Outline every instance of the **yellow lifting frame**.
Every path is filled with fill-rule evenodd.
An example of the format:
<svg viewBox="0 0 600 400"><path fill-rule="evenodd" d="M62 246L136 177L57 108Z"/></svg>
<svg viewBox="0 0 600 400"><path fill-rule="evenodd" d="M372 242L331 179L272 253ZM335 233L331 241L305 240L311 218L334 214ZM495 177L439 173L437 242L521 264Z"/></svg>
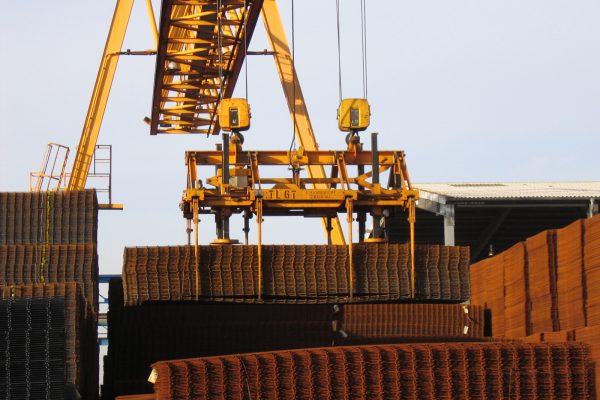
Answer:
<svg viewBox="0 0 600 400"><path fill-rule="evenodd" d="M85 188L94 152L98 139L101 126L113 81L119 57L133 6L134 0L117 0L114 13L93 91L73 166L71 172L68 190L81 190ZM145 0L156 47L158 39L158 33L151 2L151 0Z"/></svg>
<svg viewBox="0 0 600 400"><path fill-rule="evenodd" d="M291 53L276 0L264 0L262 10L263 20L274 56L276 65L291 115L295 111L295 134L304 149L310 151L318 150L318 146L298 78L293 66ZM331 238L332 244L345 245L344 235L338 216L331 220ZM307 171L310 178L326 178L325 170L322 165L307 165ZM314 184L315 188L322 189L328 189L328 184ZM323 217L322 222L326 232L328 227L327 220Z"/></svg>

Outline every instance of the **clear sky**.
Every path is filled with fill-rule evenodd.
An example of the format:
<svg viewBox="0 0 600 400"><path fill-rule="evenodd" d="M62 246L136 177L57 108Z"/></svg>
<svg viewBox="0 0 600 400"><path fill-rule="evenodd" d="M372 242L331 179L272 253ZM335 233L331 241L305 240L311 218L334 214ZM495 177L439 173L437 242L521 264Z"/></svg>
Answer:
<svg viewBox="0 0 600 400"><path fill-rule="evenodd" d="M589 0L495 0L415 1L367 0L369 99L373 111L371 130L380 132L380 148L405 150L414 182L558 180L599 180L600 135L600 2ZM0 15L0 191L28 191L28 173L38 168L47 142L54 141L76 149L113 11L114 1L62 1L46 2L6 2ZM121 270L123 246L185 243L185 225L177 206L185 183L184 150L213 149L218 139L201 136L150 136L142 117L149 115L155 62L153 57L121 57L99 142L113 145L113 202L125 203L125 212L100 212L99 247L102 273L115 273ZM297 0L295 8L296 66L321 149L343 149L343 134L338 132L335 119L338 97L335 0ZM245 135L247 149L288 149L293 129L272 58L263 56L250 58L248 80L254 127ZM343 97L362 96L359 0L341 0ZM265 243L318 243L324 240L319 221L297 219L267 220L264 226ZM123 49L142 50L154 47L143 0L136 3ZM250 48L258 51L269 47L260 21ZM279 1L288 34L291 39L290 0ZM206 218L201 235L203 244L214 238L213 221ZM242 239L241 224L233 223L233 236Z"/></svg>

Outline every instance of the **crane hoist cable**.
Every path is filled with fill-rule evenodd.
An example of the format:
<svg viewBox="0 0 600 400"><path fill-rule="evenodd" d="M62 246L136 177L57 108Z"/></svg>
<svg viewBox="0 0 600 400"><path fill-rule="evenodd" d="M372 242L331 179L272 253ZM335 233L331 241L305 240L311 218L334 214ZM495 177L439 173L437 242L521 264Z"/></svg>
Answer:
<svg viewBox="0 0 600 400"><path fill-rule="evenodd" d="M361 57L362 75L363 97L365 100L368 96L368 85L367 52L367 36L366 13L366 0L360 0L361 37ZM340 0L336 0L336 15L337 35L338 69L338 86L339 100L341 104L343 97L342 71L341 52L342 54L341 45L341 33L340 10Z"/></svg>
<svg viewBox="0 0 600 400"><path fill-rule="evenodd" d="M247 0L244 0L244 11L243 18L244 22L242 27L244 35L244 52L245 84L245 98L248 103L248 64L249 60L247 51L248 51L247 35L248 33L247 29L248 15L248 4Z"/></svg>
<svg viewBox="0 0 600 400"><path fill-rule="evenodd" d="M291 0L291 20L292 54L292 84L293 82L292 91L292 97L293 101L292 108L292 116L293 120L292 139L290 144L289 155L290 159L289 160L290 167L294 169L291 157L292 150L296 149L295 143L296 141L296 101L296 81L295 77L296 73L295 68L295 5L294 0Z"/></svg>
<svg viewBox="0 0 600 400"><path fill-rule="evenodd" d="M361 0L361 32L362 54L362 62L363 84L363 95L366 100L368 97L368 85L367 52L367 35L366 12L366 0Z"/></svg>
<svg viewBox="0 0 600 400"><path fill-rule="evenodd" d="M337 45L338 67L338 85L339 101L341 104L342 98L342 79L341 56L341 48L340 15L340 11L339 0L336 0L336 14L337 36Z"/></svg>

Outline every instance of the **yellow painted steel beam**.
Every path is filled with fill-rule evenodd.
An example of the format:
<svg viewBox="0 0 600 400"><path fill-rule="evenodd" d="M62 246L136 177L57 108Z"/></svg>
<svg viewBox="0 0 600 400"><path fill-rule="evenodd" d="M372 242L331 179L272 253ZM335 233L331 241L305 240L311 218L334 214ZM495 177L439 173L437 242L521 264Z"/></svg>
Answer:
<svg viewBox="0 0 600 400"><path fill-rule="evenodd" d="M156 49L158 46L158 38L159 38L157 25L155 16L151 0L146 0L147 13L149 18L150 24L152 31L153 36Z"/></svg>
<svg viewBox="0 0 600 400"><path fill-rule="evenodd" d="M310 151L318 150L318 146L301 89L299 80L293 67L293 61L276 0L263 0L262 13L264 23L273 53L279 75L290 112L295 123L294 129L297 138L303 148ZM346 244L340 221L337 217L332 220L332 229L331 234L332 244ZM310 165L306 168L310 178L326 178L325 170L322 165ZM327 234L327 222L324 218L322 224ZM314 185L320 189L327 188L327 185ZM292 116L295 109L295 118Z"/></svg>
<svg viewBox="0 0 600 400"><path fill-rule="evenodd" d="M85 188L86 183L95 148L98 138L119 57L118 56L122 46L133 5L133 0L117 0L116 6L93 91L73 166L68 187L69 190L81 190Z"/></svg>
<svg viewBox="0 0 600 400"><path fill-rule="evenodd" d="M313 167L317 166L322 169L326 165L337 165L338 157L344 160L345 165L372 165L372 151L362 151L358 153L343 151L320 150L306 151L301 154L284 150L276 150L268 151L240 151L235 153L231 153L229 159L231 164L250 165L254 156L259 165L277 165L288 166L291 160L301 166ZM223 155L221 151L207 150L202 150L198 151L186 151L186 159L194 159L198 165L222 165ZM397 159L403 159L404 155L403 151L379 151L378 164L381 167L395 165ZM317 184L316 189L327 189L326 184ZM328 179L323 172L323 177L311 176L311 179Z"/></svg>

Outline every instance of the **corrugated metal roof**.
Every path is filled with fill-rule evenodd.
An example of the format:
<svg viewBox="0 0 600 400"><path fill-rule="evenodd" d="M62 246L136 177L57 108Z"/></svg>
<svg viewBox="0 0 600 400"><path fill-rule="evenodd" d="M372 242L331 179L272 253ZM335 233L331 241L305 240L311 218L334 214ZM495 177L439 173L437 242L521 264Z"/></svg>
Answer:
<svg viewBox="0 0 600 400"><path fill-rule="evenodd" d="M600 198L600 181L589 181L585 182L500 182L478 183L474 182L452 183L416 183L415 187L421 191L421 197L430 199L443 196L449 199L482 199L491 200L514 199L579 199Z"/></svg>

